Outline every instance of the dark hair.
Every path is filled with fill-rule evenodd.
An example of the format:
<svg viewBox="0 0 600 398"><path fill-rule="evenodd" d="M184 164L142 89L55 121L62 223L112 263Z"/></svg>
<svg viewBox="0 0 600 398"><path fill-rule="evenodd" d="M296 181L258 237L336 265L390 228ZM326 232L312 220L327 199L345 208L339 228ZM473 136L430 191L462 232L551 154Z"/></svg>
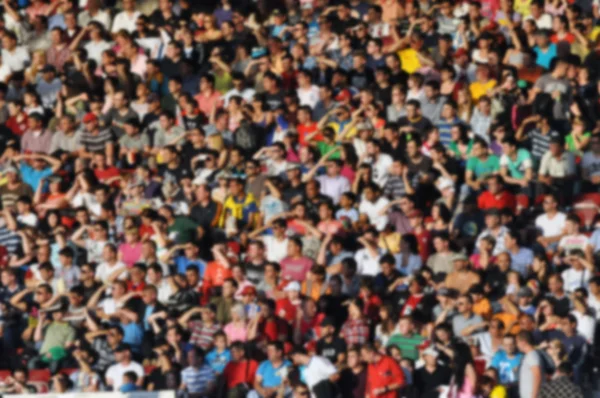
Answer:
<svg viewBox="0 0 600 398"><path fill-rule="evenodd" d="M452 343L452 350L454 353L452 360L453 364L452 368L455 382L456 382L458 386L458 390L461 390L465 382L466 378L466 369L469 364L473 365L474 362L471 354L470 347L466 343L462 341L457 340Z"/></svg>
<svg viewBox="0 0 600 398"><path fill-rule="evenodd" d="M409 233L402 236L402 241L406 243L408 246L411 253L412 254L419 254L418 242L416 237L413 233Z"/></svg>

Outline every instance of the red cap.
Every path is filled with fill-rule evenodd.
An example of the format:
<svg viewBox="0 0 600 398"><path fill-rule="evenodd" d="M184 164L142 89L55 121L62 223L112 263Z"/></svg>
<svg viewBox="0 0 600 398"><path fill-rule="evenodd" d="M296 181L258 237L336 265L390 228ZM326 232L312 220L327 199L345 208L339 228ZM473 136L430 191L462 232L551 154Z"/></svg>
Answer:
<svg viewBox="0 0 600 398"><path fill-rule="evenodd" d="M346 101L351 99L352 97L350 91L346 89L345 89L341 91L340 91L335 98L335 101Z"/></svg>
<svg viewBox="0 0 600 398"><path fill-rule="evenodd" d="M456 58L464 55L468 55L468 53L464 48L460 48L455 52L454 57Z"/></svg>
<svg viewBox="0 0 600 398"><path fill-rule="evenodd" d="M410 218L423 217L423 215L422 211L417 209L418 210L414 210L406 215L408 216L406 217Z"/></svg>
<svg viewBox="0 0 600 398"><path fill-rule="evenodd" d="M94 113L90 112L83 117L83 123L88 123L92 122L97 121L97 117Z"/></svg>
<svg viewBox="0 0 600 398"><path fill-rule="evenodd" d="M253 286L247 285L249 286L244 287L242 291L241 290L241 295L256 295L256 288Z"/></svg>
<svg viewBox="0 0 600 398"><path fill-rule="evenodd" d="M492 31L497 30L499 27L498 23L494 21L490 21L483 29L483 30Z"/></svg>

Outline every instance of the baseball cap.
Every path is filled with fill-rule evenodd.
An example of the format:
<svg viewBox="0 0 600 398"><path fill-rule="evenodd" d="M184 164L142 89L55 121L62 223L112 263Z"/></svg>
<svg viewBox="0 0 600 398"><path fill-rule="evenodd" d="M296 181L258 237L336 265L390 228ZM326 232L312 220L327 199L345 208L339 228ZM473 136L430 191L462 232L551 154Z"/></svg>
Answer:
<svg viewBox="0 0 600 398"><path fill-rule="evenodd" d="M4 173L11 173L18 174L18 170L13 166L9 166L4 169Z"/></svg>
<svg viewBox="0 0 600 398"><path fill-rule="evenodd" d="M408 219L409 218L412 218L423 217L423 212L420 210L416 209L407 214Z"/></svg>
<svg viewBox="0 0 600 398"><path fill-rule="evenodd" d="M115 350L115 352L131 351L131 347L129 344L125 343L120 343Z"/></svg>
<svg viewBox="0 0 600 398"><path fill-rule="evenodd" d="M96 121L97 121L97 117L94 113L90 112L83 117L82 122L85 123L90 123Z"/></svg>
<svg viewBox="0 0 600 398"><path fill-rule="evenodd" d="M42 68L41 72L43 73L52 72L56 72L56 68L53 65L47 64Z"/></svg>
<svg viewBox="0 0 600 398"><path fill-rule="evenodd" d="M520 289L517 294L518 297L532 297L534 296L533 291L528 287L527 286L520 288Z"/></svg>
<svg viewBox="0 0 600 398"><path fill-rule="evenodd" d="M320 325L321 327L334 326L335 326L335 323L332 317L325 317L322 321Z"/></svg>
<svg viewBox="0 0 600 398"><path fill-rule="evenodd" d="M462 253L458 253L453 256L452 261L468 261L468 257L464 254Z"/></svg>
<svg viewBox="0 0 600 398"><path fill-rule="evenodd" d="M300 284L296 281L291 281L291 282L287 284L283 290L283 291L287 292L292 291L300 291L301 289Z"/></svg>
<svg viewBox="0 0 600 398"><path fill-rule="evenodd" d="M148 103L150 103L160 101L160 98L158 94L154 93L150 93L147 98Z"/></svg>
<svg viewBox="0 0 600 398"><path fill-rule="evenodd" d="M423 351L423 356L427 355L432 356L435 358L437 358L439 354L437 350L434 347L430 346Z"/></svg>
<svg viewBox="0 0 600 398"><path fill-rule="evenodd" d="M245 286L241 292L241 295L256 295L257 291L255 287L253 286Z"/></svg>
<svg viewBox="0 0 600 398"><path fill-rule="evenodd" d="M352 97L350 91L346 89L342 90L334 97L335 101L343 101L350 100Z"/></svg>
<svg viewBox="0 0 600 398"><path fill-rule="evenodd" d="M464 48L460 48L454 53L454 57L457 58L466 55L468 55L468 53Z"/></svg>
<svg viewBox="0 0 600 398"><path fill-rule="evenodd" d="M287 164L286 171L290 171L298 169L302 168L301 167L300 163L291 162Z"/></svg>

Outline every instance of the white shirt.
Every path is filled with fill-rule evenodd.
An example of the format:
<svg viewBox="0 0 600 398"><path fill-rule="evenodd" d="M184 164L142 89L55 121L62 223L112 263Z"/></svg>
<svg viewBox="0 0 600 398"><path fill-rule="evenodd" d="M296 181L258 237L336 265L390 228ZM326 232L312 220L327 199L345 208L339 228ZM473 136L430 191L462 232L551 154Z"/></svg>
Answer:
<svg viewBox="0 0 600 398"><path fill-rule="evenodd" d="M552 18L549 14L545 13L541 15L539 19L535 19L531 15L525 18L525 20L534 20L538 29L543 29L552 30Z"/></svg>
<svg viewBox="0 0 600 398"><path fill-rule="evenodd" d="M329 197L333 200L334 204L338 204L340 200L342 194L351 190L350 184L347 178L340 175L334 177L326 175L321 175L316 178L320 184L320 193Z"/></svg>
<svg viewBox="0 0 600 398"><path fill-rule="evenodd" d="M563 271L561 275L564 282L564 290L568 293L573 293L576 289L587 286L589 280L592 276L588 269L586 268L579 270L575 270L574 268L570 268L564 271Z"/></svg>
<svg viewBox="0 0 600 398"><path fill-rule="evenodd" d="M382 188L384 187L388 180L390 167L394 163L392 158L389 154L380 153L378 157L377 161L373 162L373 160L370 161L372 167L373 173L373 181Z"/></svg>
<svg viewBox="0 0 600 398"><path fill-rule="evenodd" d="M118 270L122 269L126 269L126 265L122 262L117 262L112 266L105 262L103 262L96 268L95 277L96 279L106 283L111 275ZM127 273L123 271L120 275L118 279L124 279L127 277Z"/></svg>
<svg viewBox="0 0 600 398"><path fill-rule="evenodd" d="M84 45L84 49L88 52L88 58L94 60L99 66L101 63L101 57L103 52L112 48L112 44L108 42L103 40L98 42L90 41Z"/></svg>
<svg viewBox="0 0 600 398"><path fill-rule="evenodd" d="M3 63L9 67L11 71L16 72L23 71L30 60L29 51L24 47L19 46L14 49L12 53L5 49L2 50L2 59Z"/></svg>
<svg viewBox="0 0 600 398"><path fill-rule="evenodd" d="M313 355L308 363L302 372L306 383L311 391L318 384L323 381L328 379L333 375L337 373L336 367L326 358L317 355ZM310 394L314 398L315 394Z"/></svg>
<svg viewBox="0 0 600 398"><path fill-rule="evenodd" d="M593 344L594 340L595 324L595 320L592 316L579 313L578 311L572 311L571 314L575 316L577 320L577 333L581 335L586 339L589 344Z"/></svg>
<svg viewBox="0 0 600 398"><path fill-rule="evenodd" d="M366 248L362 248L356 252L354 257L357 264L357 274L363 276L365 275L370 276L376 276L381 270L379 262L380 257L383 253L382 249L378 248L378 254L376 257L372 257L369 252Z"/></svg>
<svg viewBox="0 0 600 398"><path fill-rule="evenodd" d="M91 239L86 239L85 244L87 252L88 262L94 262L99 263L103 262L102 254L104 247L108 242L104 241L98 241Z"/></svg>
<svg viewBox="0 0 600 398"><path fill-rule="evenodd" d="M127 11L122 11L115 16L111 30L112 33L116 33L123 29L129 32L129 33L133 33L136 29L136 22L138 18L142 13L138 11L134 11L131 15L131 17Z"/></svg>
<svg viewBox="0 0 600 398"><path fill-rule="evenodd" d="M314 108L319 100L319 90L317 86L311 85L308 89L300 88L297 89L297 93L301 107L306 105Z"/></svg>
<svg viewBox="0 0 600 398"><path fill-rule="evenodd" d="M17 220L18 222L26 225L32 227L36 227L38 223L38 219L36 215L34 213L30 213L26 215L21 215L17 216Z"/></svg>
<svg viewBox="0 0 600 398"><path fill-rule="evenodd" d="M587 300L587 302L588 306L594 311L596 319L600 319L600 300L596 298L591 292Z"/></svg>
<svg viewBox="0 0 600 398"><path fill-rule="evenodd" d="M370 202L366 200L362 200L359 206L359 213L366 214L369 219L370 223L373 224L378 231L382 231L386 226L388 221L388 217L386 213L380 214L384 207L388 205L389 201L388 199L382 196L383 197L378 198L376 202Z"/></svg>
<svg viewBox="0 0 600 398"><path fill-rule="evenodd" d="M119 390L123 383L123 377L126 372L132 371L136 373L139 379L140 378L144 377L144 368L138 363L133 361L125 366L119 363L116 364L109 367L106 373L106 379L112 380L113 384L113 391L119 391Z"/></svg>
<svg viewBox="0 0 600 398"><path fill-rule="evenodd" d="M542 230L543 237L554 237L562 234L566 221L566 214L559 212L551 219L549 218L547 214L543 214L537 217L535 223L536 227Z"/></svg>
<svg viewBox="0 0 600 398"><path fill-rule="evenodd" d="M286 238L280 241L271 235L266 235L262 237L262 238L266 251L265 250L267 260L271 262L275 262L279 263L281 260L287 256L288 239Z"/></svg>

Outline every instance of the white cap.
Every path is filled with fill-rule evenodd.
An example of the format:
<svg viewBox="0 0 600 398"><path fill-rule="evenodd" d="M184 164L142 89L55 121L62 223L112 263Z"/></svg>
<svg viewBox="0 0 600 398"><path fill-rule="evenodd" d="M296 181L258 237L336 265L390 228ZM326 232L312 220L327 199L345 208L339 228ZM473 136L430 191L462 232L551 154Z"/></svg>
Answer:
<svg viewBox="0 0 600 398"><path fill-rule="evenodd" d="M301 289L301 288L300 284L296 281L291 281L291 282L287 284L283 290L283 291L287 292L292 291L300 291Z"/></svg>
<svg viewBox="0 0 600 398"><path fill-rule="evenodd" d="M436 349L432 347L429 347L422 352L423 356L428 355L432 356L435 358L437 358L439 354L437 350Z"/></svg>

